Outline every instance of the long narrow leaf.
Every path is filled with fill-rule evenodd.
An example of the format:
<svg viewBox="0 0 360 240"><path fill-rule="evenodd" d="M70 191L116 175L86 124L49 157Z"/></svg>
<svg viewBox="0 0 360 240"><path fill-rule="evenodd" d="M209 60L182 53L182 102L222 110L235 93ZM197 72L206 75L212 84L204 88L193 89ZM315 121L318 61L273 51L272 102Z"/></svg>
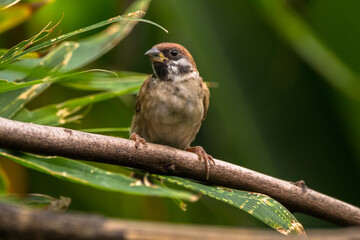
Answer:
<svg viewBox="0 0 360 240"><path fill-rule="evenodd" d="M13 58L13 60L17 59L17 56L21 54L24 50L25 49L36 42L37 42L43 39L49 35L59 24L61 20L59 22L52 27L48 29L49 25L50 27L51 22L44 27L41 31L32 37L19 43L13 47L11 48L0 57L0 67L8 61L9 63Z"/></svg>
<svg viewBox="0 0 360 240"><path fill-rule="evenodd" d="M6 176L3 170L2 169L1 167L0 169L0 196L5 195L7 191L9 186L8 187L8 182L6 178Z"/></svg>
<svg viewBox="0 0 360 240"><path fill-rule="evenodd" d="M59 46L46 56L42 60L38 65L34 67L23 81L24 82L29 82L33 80L40 79L45 80L54 76L63 66L67 64L72 55L73 50L79 45L74 42L65 42ZM46 88L50 86L50 83L44 83L42 84L33 86L0 94L0 116L10 118L20 110L24 105L46 89Z"/></svg>
<svg viewBox="0 0 360 240"><path fill-rule="evenodd" d="M198 192L223 202L245 211L281 233L285 235L298 235L305 236L306 234L304 228L288 210L277 201L263 194L241 191L219 187L209 186L176 177L167 176L153 175L168 182L173 183Z"/></svg>
<svg viewBox="0 0 360 240"><path fill-rule="evenodd" d="M31 52L33 53L29 53L23 56L22 59L29 58L40 58L40 54L37 52ZM5 48L0 48L0 56L1 56L10 50Z"/></svg>
<svg viewBox="0 0 360 240"><path fill-rule="evenodd" d="M99 33L89 37L83 39L79 41L79 48L75 50L73 57L70 61L70 64L63 71L68 71L76 69L82 67L103 55L114 47L123 39L130 33L133 28L138 22L137 21L127 22L129 21L116 22L112 24L104 30ZM145 11L147 10L151 0L137 0L132 3L126 11L126 13L132 13L140 10ZM129 18L140 17L140 15L134 15L130 14Z"/></svg>
<svg viewBox="0 0 360 240"><path fill-rule="evenodd" d="M114 30L113 25L112 25L94 37L92 36L83 40L79 41L79 46L73 53L69 63L60 70L64 72L80 67L102 55L111 49L109 46L113 47L115 42L119 42L123 38L128 35L132 28L137 22L129 22L124 22L114 23L122 26L118 33L111 31ZM22 59L8 65L6 70L0 71L0 79L11 81L17 80L22 82L30 80L28 79L24 79L25 75L21 68L18 72L15 67L29 67L31 68L42 59ZM4 94L0 94L0 110L14 101L25 92L25 88L24 90L17 90ZM139 9L146 10L151 0L135 0L125 12L133 12ZM24 102L17 108L13 108L11 113L10 109L6 114L0 112L0 116L7 117L12 117L26 102ZM45 87L40 89L34 94L28 94L27 102L31 100L47 88ZM129 17L134 17L131 13ZM66 67L70 65L72 67ZM40 86L46 85L44 84Z"/></svg>
<svg viewBox="0 0 360 240"><path fill-rule="evenodd" d="M119 77L113 78L106 76L104 78L104 73L98 72L87 73L89 74L78 75L74 77L71 76L67 78L60 82L62 85L80 90L96 90L100 91L109 90L116 90L121 89L125 87L130 86L130 87L135 85L142 84L148 75L144 74L134 73L122 73Z"/></svg>
<svg viewBox="0 0 360 240"><path fill-rule="evenodd" d="M82 118L82 115L73 115L80 111L83 107L99 102L103 101L136 91L140 88L141 84L137 83L132 86L127 86L123 88L116 91L112 91L90 95L69 100L59 104L53 104L31 111L24 109L12 118L19 121L36 123L39 124L56 126L75 121Z"/></svg>
<svg viewBox="0 0 360 240"><path fill-rule="evenodd" d="M70 37L104 26L115 22L126 21L139 21L148 23L156 26L162 29L167 32L167 30L158 24L148 20L137 18L130 18L136 15L138 15L144 13L141 11L137 11L139 12L130 13L126 15L119 16L100 22L84 28L79 29L74 31L60 36L50 40L44 42L28 49L14 56L7 58L0 57L0 67L2 67L10 62L11 62L26 54L31 52L36 51L54 44L55 43L62 41Z"/></svg>
<svg viewBox="0 0 360 240"><path fill-rule="evenodd" d="M42 59L38 58L36 59L22 59L13 63L9 64L6 69L0 71L0 79L6 79L6 81L13 82L22 82L29 73L33 67L34 68L37 64L38 65L41 60L42 62Z"/></svg>
<svg viewBox="0 0 360 240"><path fill-rule="evenodd" d="M47 195L41 194L10 194L12 195L1 196L0 198L0 202L4 202L10 204L14 204L35 208L44 208L51 211L65 211L69 206L71 202L70 198L60 196L60 198L58 199Z"/></svg>
<svg viewBox="0 0 360 240"><path fill-rule="evenodd" d="M2 156L12 160L24 166L56 177L62 179L100 189L110 191L122 192L130 194L150 196L173 197L191 201L193 199L193 195L184 191L173 190L168 188L163 188L159 185L155 185L147 186L143 184L139 184L139 180L119 173L109 172L93 166L77 161L59 157L44 157L27 154L21 154L19 157L5 152L0 152L0 156Z"/></svg>
<svg viewBox="0 0 360 240"><path fill-rule="evenodd" d="M129 132L129 128L94 128L92 129L78 129L76 130L90 133L97 133L114 132L127 132L127 133Z"/></svg>
<svg viewBox="0 0 360 240"><path fill-rule="evenodd" d="M3 10L12 6L16 4L22 0L1 0L0 3L0 10Z"/></svg>
<svg viewBox="0 0 360 240"><path fill-rule="evenodd" d="M39 84L44 83L48 83L66 81L72 81L72 83L67 83L70 85L74 84L79 87L79 85L87 90L116 90L128 86L134 86L134 84L143 82L144 78L140 78L140 76L136 78L127 79L109 78L110 77L93 80L88 73L98 71L100 72L104 70L98 69L93 69L74 73L68 74L62 74L55 76L51 76L51 74L48 74L49 71L45 69L36 69L37 75L41 78L33 80L24 82L17 82L5 80L0 79L0 93L7 92ZM107 87L101 87L101 81L103 81ZM41 77L45 74L38 74L42 72L45 72L46 77ZM85 75L85 77L81 77L81 75Z"/></svg>

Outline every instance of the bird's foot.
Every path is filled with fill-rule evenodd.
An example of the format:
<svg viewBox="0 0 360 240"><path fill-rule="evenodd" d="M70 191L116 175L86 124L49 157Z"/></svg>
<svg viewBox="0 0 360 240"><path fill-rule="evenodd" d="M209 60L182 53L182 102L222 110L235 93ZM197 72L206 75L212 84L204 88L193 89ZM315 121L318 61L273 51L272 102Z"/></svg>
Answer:
<svg viewBox="0 0 360 240"><path fill-rule="evenodd" d="M194 147L189 147L186 151L192 152L198 155L200 161L204 161L206 170L206 178L208 181L209 177L210 169L210 164L216 165L215 164L215 162L212 156L206 153L202 146L196 146Z"/></svg>
<svg viewBox="0 0 360 240"><path fill-rule="evenodd" d="M141 142L144 146L145 148L147 143L145 139L141 137L137 134L136 133L132 133L130 137L131 140L135 141L135 149L137 150L140 145Z"/></svg>

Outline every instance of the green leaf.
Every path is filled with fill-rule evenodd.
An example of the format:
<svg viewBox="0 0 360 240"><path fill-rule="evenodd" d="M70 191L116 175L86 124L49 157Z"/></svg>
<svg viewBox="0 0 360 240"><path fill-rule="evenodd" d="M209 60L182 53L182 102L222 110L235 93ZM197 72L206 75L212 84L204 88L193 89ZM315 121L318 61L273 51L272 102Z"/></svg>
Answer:
<svg viewBox="0 0 360 240"><path fill-rule="evenodd" d="M28 75L32 68L33 68L40 63L39 62L43 59L22 59L8 65L6 69L0 71L0 79L5 79L10 82L21 82Z"/></svg>
<svg viewBox="0 0 360 240"><path fill-rule="evenodd" d="M171 199L175 205L176 205L183 211L187 211L187 204L182 200L178 198L171 198ZM158 178L152 177L151 176L151 181L159 185L160 185L165 188L169 188L164 184L164 182L159 180ZM195 202L201 197L199 196L195 196L194 194L192 201Z"/></svg>
<svg viewBox="0 0 360 240"><path fill-rule="evenodd" d="M63 66L67 65L72 55L73 50L79 45L75 42L64 42L51 52L45 57L34 67L31 70L26 77L22 80L23 84L34 80L43 79L40 81L45 81L54 77L57 73ZM10 118L22 108L26 103L30 101L50 86L50 83L42 83L44 84L35 85L28 87L0 94L0 117ZM12 84L9 82L5 83L1 82L4 84Z"/></svg>
<svg viewBox="0 0 360 240"><path fill-rule="evenodd" d="M44 83L48 83L53 82L59 80L59 78L45 78L43 79L39 79L26 82L19 83L15 82L11 82L7 80L4 80L0 79L0 93L8 92L11 91L27 87L35 85Z"/></svg>
<svg viewBox="0 0 360 240"><path fill-rule="evenodd" d="M127 133L129 132L129 128L94 128L92 129L78 129L76 130L90 133L97 133L114 132L127 132Z"/></svg>
<svg viewBox="0 0 360 240"><path fill-rule="evenodd" d="M176 177L168 176L152 175L168 182L173 183L198 192L223 202L245 211L281 233L285 235L298 235L305 236L305 231L302 226L288 210L277 201L267 196L262 194L242 191L220 187L209 186Z"/></svg>
<svg viewBox="0 0 360 240"><path fill-rule="evenodd" d="M28 53L40 50L41 49L52 45L56 43L64 40L68 38L88 31L93 30L98 28L115 22L126 21L126 22L131 21L139 21L144 22L155 25L156 26L162 29L167 32L168 31L161 26L151 21L143 19L137 18L131 18L135 15L138 15L144 13L141 11L136 11L138 12L130 13L125 15L119 16L100 22L84 28L79 29L74 31L60 36L37 45L30 48L24 51L18 52L15 53L17 54L12 54L9 56L10 55L6 53L1 57L0 58L0 68ZM114 30L119 30L118 28Z"/></svg>
<svg viewBox="0 0 360 240"><path fill-rule="evenodd" d="M77 51L73 52L72 56L68 65L72 65L69 68L65 66L61 69L62 72L66 72L75 68L75 66L80 67L100 56L111 49L107 46L114 46L114 43L119 41L129 34L132 28L137 22L132 22L124 21L126 22L114 23L117 24L121 24L122 27L118 33L111 32L114 28L112 25L97 35L80 41L78 46ZM10 118L16 114L26 103L30 101L46 89L51 84L47 83L48 84L43 84L35 88L25 89L0 94L0 116ZM39 63L40 59L24 59L7 65L7 69L0 72L0 78L8 80L10 82L15 81L29 81L29 79L25 79L27 68L32 68L34 64ZM131 6L128 8L127 12L134 12L135 10L142 9L146 10L149 4L150 0L138 0L133 2ZM29 92L27 101L19 101L18 97ZM28 50L25 52L21 53L21 55L31 52ZM130 18L134 16L131 13L130 16L125 15ZM99 43L102 47L97 46ZM36 51L33 48L32 51ZM16 55L18 57L22 57L17 55Z"/></svg>
<svg viewBox="0 0 360 240"><path fill-rule="evenodd" d="M65 211L69 206L71 202L70 198L60 196L60 198L58 199L47 195L41 194L10 194L12 195L8 195L0 197L0 202L4 202L5 203L21 205L34 208L46 208L47 210L56 211Z"/></svg>
<svg viewBox="0 0 360 240"><path fill-rule="evenodd" d="M6 179L6 176L2 169L0 167L0 196L3 195L5 195L7 192L8 187L8 183Z"/></svg>
<svg viewBox="0 0 360 240"><path fill-rule="evenodd" d="M50 27L51 22L44 27L41 31L32 37L19 43L4 53L0 58L0 67L5 65L5 64L14 60L15 60L21 56L18 55L21 55L25 49L36 42L40 41L46 37L57 27L61 20L59 22L52 27L48 29L49 25Z"/></svg>
<svg viewBox="0 0 360 240"><path fill-rule="evenodd" d="M40 58L40 54L37 52L31 52L33 53L29 53L23 56L21 59L32 58ZM9 51L9 49L1 48L0 49L0 56L1 56L7 52Z"/></svg>
<svg viewBox="0 0 360 240"><path fill-rule="evenodd" d="M76 129L77 131L81 131L91 133L95 133L103 135L118 137L128 138L130 129L129 127L124 127L126 128L102 128L84 129Z"/></svg>
<svg viewBox="0 0 360 240"><path fill-rule="evenodd" d="M70 60L70 64L64 69L67 71L73 70L81 67L98 58L103 55L114 47L123 39L130 33L133 28L138 22L136 20L131 22L121 22L115 23L111 25L101 32L92 36L86 38L79 41L79 47L74 53L74 57ZM126 11L126 13L130 13L129 18L133 18L138 15L132 15L131 13L141 10L142 11L146 11L151 1L152 0L137 0L132 3Z"/></svg>
<svg viewBox="0 0 360 240"><path fill-rule="evenodd" d="M12 160L26 167L54 176L58 178L96 188L109 191L121 192L130 194L150 196L168 197L173 198L178 198L191 201L193 199L193 195L187 192L174 190L168 188L164 188L158 185L153 185L147 186L141 183L139 179L132 178L122 174L106 171L96 167L77 161L59 157L44 157L27 154L22 154L18 156L3 152L0 152L0 156L2 156Z"/></svg>
<svg viewBox="0 0 360 240"><path fill-rule="evenodd" d="M138 78L130 79L105 78L97 79L92 83L91 79L88 79L92 76L86 74L90 72L101 71L105 71L98 69L91 69L84 71L68 74L60 74L51 76L48 72L50 71L44 71L46 77L42 78L39 76L42 79L38 79L24 82L17 82L6 80L0 79L0 93L8 92L11 91L43 83L49 83L63 81L68 81L77 82L82 86L81 89L86 88L86 84L83 84L83 82L88 82L90 86L86 90L110 90L115 89L113 90L119 89L124 87L133 86L143 82L143 80L138 80ZM99 81L104 80L106 86L101 89L101 85ZM41 71L41 69L36 69L37 76ZM85 77L81 77L81 75L85 75ZM96 86L91 86L92 84ZM70 85L73 83L69 83Z"/></svg>
<svg viewBox="0 0 360 240"><path fill-rule="evenodd" d="M3 10L12 6L16 4L22 0L0 0L0 10Z"/></svg>
<svg viewBox="0 0 360 240"><path fill-rule="evenodd" d="M112 91L95 94L90 95L69 100L59 104L53 104L40 108L30 111L23 109L16 115L12 119L25 122L30 122L38 124L57 126L78 120L82 118L84 114L74 116L74 114L80 111L83 107L99 102L103 101L123 95L134 92L140 88L141 84L136 84L133 86L128 86L123 88L116 91Z"/></svg>
<svg viewBox="0 0 360 240"><path fill-rule="evenodd" d="M103 77L104 73L98 72L94 72L86 74L67 78L60 82L62 85L80 90L95 90L99 91L110 90L115 90L141 85L148 76L149 75L137 73L129 73L119 72L121 73L119 77L115 78L107 77Z"/></svg>

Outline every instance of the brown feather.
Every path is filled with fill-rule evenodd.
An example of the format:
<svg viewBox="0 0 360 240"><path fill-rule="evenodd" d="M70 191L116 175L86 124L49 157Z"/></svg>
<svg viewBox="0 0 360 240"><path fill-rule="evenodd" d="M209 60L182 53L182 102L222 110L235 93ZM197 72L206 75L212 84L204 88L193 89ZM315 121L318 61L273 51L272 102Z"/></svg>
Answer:
<svg viewBox="0 0 360 240"><path fill-rule="evenodd" d="M164 52L169 49L177 49L184 55L188 58L192 65L193 65L194 69L198 69L197 68L196 64L192 56L188 50L184 47L182 45L175 43L171 43L165 42L155 45L154 47L158 48L159 51Z"/></svg>
<svg viewBox="0 0 360 240"><path fill-rule="evenodd" d="M188 50L179 44L173 43L162 43L156 45L144 54L152 61L154 74L148 77L142 85L136 99L135 108L135 112L130 129L131 137L135 142L135 148L138 148L140 143L151 142L166 145L196 153L200 161L204 161L206 170L206 179L209 179L210 165L215 163L212 157L206 153L202 147L190 147L191 142L194 140L208 111L210 94L207 85L204 83L197 70L195 62Z"/></svg>
<svg viewBox="0 0 360 240"><path fill-rule="evenodd" d="M147 91L147 86L150 81L152 77L152 75L150 75L143 83L139 91L136 99L135 108L135 112L136 112L140 111L141 103L142 100Z"/></svg>
<svg viewBox="0 0 360 240"><path fill-rule="evenodd" d="M130 132L138 134L148 142L162 144L182 149L189 148L200 128L203 119L205 119L209 105L209 89L199 75L194 61L190 54L185 48L178 44L170 43L162 43L154 46L163 54L169 53L171 49L176 49L181 52L185 62L187 61L193 66L192 71L178 75L176 80L165 80L157 78L154 74L150 76L145 80L138 93L135 105L135 113L132 123Z"/></svg>
<svg viewBox="0 0 360 240"><path fill-rule="evenodd" d="M202 87L204 96L203 99L204 112L203 119L203 121L206 117L209 105L209 103L210 93L208 88L206 84L202 80Z"/></svg>

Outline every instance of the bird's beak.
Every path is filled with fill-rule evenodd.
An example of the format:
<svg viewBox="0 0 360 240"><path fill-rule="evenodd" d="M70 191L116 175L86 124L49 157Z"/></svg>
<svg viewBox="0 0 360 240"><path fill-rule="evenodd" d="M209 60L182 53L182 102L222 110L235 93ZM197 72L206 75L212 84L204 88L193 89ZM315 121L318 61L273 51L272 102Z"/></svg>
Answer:
<svg viewBox="0 0 360 240"><path fill-rule="evenodd" d="M164 62L164 60L168 60L168 58L167 58L155 47L153 48L152 48L145 53L145 57L146 56L153 62Z"/></svg>

